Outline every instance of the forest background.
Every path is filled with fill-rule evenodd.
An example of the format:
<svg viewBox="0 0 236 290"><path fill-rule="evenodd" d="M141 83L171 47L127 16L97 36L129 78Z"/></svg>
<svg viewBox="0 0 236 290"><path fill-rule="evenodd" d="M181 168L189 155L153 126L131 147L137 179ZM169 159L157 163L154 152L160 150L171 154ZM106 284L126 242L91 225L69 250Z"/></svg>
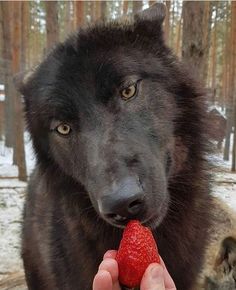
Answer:
<svg viewBox="0 0 236 290"><path fill-rule="evenodd" d="M1 146L13 149L12 163L18 166L19 180L27 180L27 175L25 156L25 140L24 133L26 128L23 116L23 99L16 91L13 80L17 73L26 72L39 63L47 53L58 41L62 41L71 33L75 32L79 27L89 25L97 21L101 21L127 17L154 4L157 1L34 1L0 1L0 136ZM199 78L206 90L206 96L209 109L209 118L212 118L215 126L212 130L212 138L225 161L230 159L230 148L233 148L232 161L231 165L232 171L236 171L236 135L234 129L236 125L236 1L187 1L173 0L164 2L166 6L166 16L164 24L164 33L166 42L180 58L192 68L192 72Z"/></svg>

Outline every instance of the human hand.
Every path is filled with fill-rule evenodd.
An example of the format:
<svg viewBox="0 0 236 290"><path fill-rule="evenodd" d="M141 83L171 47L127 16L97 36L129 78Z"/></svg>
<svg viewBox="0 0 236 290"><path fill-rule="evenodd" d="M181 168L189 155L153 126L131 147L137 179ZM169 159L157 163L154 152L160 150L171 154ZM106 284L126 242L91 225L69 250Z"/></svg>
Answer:
<svg viewBox="0 0 236 290"><path fill-rule="evenodd" d="M121 290L118 279L118 265L115 259L117 251L113 250L108 250L105 254L93 282L93 290ZM140 290L176 290L175 284L169 274L163 261L160 256L161 264L154 263L149 265L144 274L140 286Z"/></svg>

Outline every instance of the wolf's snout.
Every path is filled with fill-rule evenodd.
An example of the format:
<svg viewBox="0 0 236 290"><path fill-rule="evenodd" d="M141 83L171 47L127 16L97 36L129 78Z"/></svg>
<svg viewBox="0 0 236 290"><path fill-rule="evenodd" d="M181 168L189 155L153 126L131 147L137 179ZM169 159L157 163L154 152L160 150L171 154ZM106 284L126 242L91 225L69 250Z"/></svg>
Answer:
<svg viewBox="0 0 236 290"><path fill-rule="evenodd" d="M129 219L133 219L136 218L137 220L143 211L144 205L144 194L143 189L140 183L136 178L132 177L128 177L113 185L109 192L100 198L98 202L100 212L104 217L112 222L123 222Z"/></svg>

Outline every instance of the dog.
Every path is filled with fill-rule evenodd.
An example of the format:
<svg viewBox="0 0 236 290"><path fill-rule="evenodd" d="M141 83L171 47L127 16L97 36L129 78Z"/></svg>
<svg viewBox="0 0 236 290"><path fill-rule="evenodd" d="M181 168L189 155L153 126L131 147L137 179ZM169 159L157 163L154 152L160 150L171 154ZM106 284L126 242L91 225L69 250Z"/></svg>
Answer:
<svg viewBox="0 0 236 290"><path fill-rule="evenodd" d="M129 220L137 219L143 224L151 228L161 254L178 290L190 290L193 285L202 266L205 248L208 241L212 202L209 185L208 162L205 158L209 146L205 132L206 128L204 94L190 73L165 44L162 29L162 25L165 15L165 8L161 3L153 6L137 14L132 21L104 23L99 23L87 28L82 28L64 42L57 45L31 74L21 81L19 89L24 97L27 126L31 135L37 161L36 167L30 179L24 213L24 221L22 235L22 254L27 284L30 290L62 289L67 290L91 290L93 280L104 253L109 249L118 249L123 229Z"/></svg>

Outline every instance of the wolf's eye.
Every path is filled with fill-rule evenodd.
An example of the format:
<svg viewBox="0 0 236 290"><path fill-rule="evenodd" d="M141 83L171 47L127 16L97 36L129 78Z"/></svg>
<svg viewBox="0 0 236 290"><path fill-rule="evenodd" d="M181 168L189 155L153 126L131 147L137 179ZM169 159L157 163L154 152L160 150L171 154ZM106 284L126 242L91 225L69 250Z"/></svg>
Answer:
<svg viewBox="0 0 236 290"><path fill-rule="evenodd" d="M134 85L136 84L132 85L126 88L121 91L121 97L125 100L127 100L133 97L136 93L136 85Z"/></svg>
<svg viewBox="0 0 236 290"><path fill-rule="evenodd" d="M56 130L59 134L64 135L68 135L71 131L71 127L69 125L65 124L60 124L60 125L56 127Z"/></svg>

